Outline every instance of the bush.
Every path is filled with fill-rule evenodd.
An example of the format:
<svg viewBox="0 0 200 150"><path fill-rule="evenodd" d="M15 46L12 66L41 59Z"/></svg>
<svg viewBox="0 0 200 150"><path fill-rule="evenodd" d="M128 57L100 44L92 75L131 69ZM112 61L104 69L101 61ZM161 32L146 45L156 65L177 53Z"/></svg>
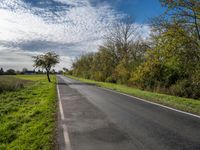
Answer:
<svg viewBox="0 0 200 150"><path fill-rule="evenodd" d="M130 78L130 74L129 71L123 63L121 63L115 68L115 72L114 73L116 77L118 83L122 84L126 84L129 78Z"/></svg>
<svg viewBox="0 0 200 150"><path fill-rule="evenodd" d="M93 78L94 80L99 81L105 81L104 76L103 78L103 73L99 71L97 72L95 72Z"/></svg>
<svg viewBox="0 0 200 150"><path fill-rule="evenodd" d="M115 83L117 82L115 78L112 76L109 77L105 79L107 80L105 80L106 82Z"/></svg>
<svg viewBox="0 0 200 150"><path fill-rule="evenodd" d="M169 89L170 94L183 97L188 97L197 99L200 98L200 86L198 85L194 85L190 80L184 79L185 80L181 80L177 81L174 85L172 85Z"/></svg>

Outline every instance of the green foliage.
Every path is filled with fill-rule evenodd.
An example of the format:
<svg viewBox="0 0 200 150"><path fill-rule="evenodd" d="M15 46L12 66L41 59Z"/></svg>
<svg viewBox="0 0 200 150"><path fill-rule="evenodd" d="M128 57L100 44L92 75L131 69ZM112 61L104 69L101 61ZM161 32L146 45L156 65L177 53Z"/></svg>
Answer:
<svg viewBox="0 0 200 150"><path fill-rule="evenodd" d="M77 63L73 63L73 68L77 68L73 70L73 74L77 76L81 76L85 78L89 78L89 73L91 66L90 68L91 63L93 60L93 55L92 53L87 55L83 55L78 59L77 57L76 62Z"/></svg>
<svg viewBox="0 0 200 150"><path fill-rule="evenodd" d="M170 90L170 94L171 93L174 95L176 95L184 97L188 97L199 98L200 96L200 85L196 85L192 84L192 82L188 80L184 79L184 80L177 81L177 83L171 86L169 90Z"/></svg>
<svg viewBox="0 0 200 150"><path fill-rule="evenodd" d="M139 55L138 57L133 51L135 50L134 43L131 45L132 49L130 49L130 53L129 55L130 57L125 59L118 54L117 50L112 48L115 48L111 46L111 43L108 43L103 46L100 47L98 52L96 53L90 53L77 58L73 64L73 72L72 74L79 77L83 77L89 79L93 79L99 81L106 81L113 82L126 83L128 80L130 76L130 72L134 69L135 71L137 65L141 63L143 60L143 56ZM137 45L137 47L141 47L144 45ZM135 59L132 58L134 57ZM123 59L118 59L121 58Z"/></svg>
<svg viewBox="0 0 200 150"><path fill-rule="evenodd" d="M194 43L183 29L179 26L173 25L166 30L162 33L158 35L153 39L156 44L153 48L147 51L146 57L146 61L140 66L137 69L132 75L131 81L143 88L150 90L154 90L160 87L167 89L171 86L170 90L165 90L166 93L170 92L170 93L175 95L195 98L199 98L198 94L191 90L184 90L185 86L182 84L185 83L185 79L188 82L193 82L194 78L197 83L199 79L198 73L194 73L198 70L200 62L200 48ZM190 88L192 89L197 86L190 84ZM175 89L176 86L178 91L174 91L171 89Z"/></svg>
<svg viewBox="0 0 200 150"><path fill-rule="evenodd" d="M35 150L42 149L47 150L52 149L53 143L53 134L55 126L55 121L56 101L55 103L56 97L55 78L56 77L52 76L53 82L49 84L45 79L45 75L25 75L21 76L15 76L22 80L31 80L30 84L29 84L22 89L16 91L10 92L5 92L0 94L0 149L5 149L14 150L18 149L23 150Z"/></svg>
<svg viewBox="0 0 200 150"><path fill-rule="evenodd" d="M57 53L52 52L48 52L45 54L40 55L36 56L33 56L34 65L32 65L36 68L41 68L46 70L48 81L51 82L49 75L50 72L52 67L54 67L58 62L59 64L59 55L55 54Z"/></svg>
<svg viewBox="0 0 200 150"><path fill-rule="evenodd" d="M123 83L121 84L126 83L127 83L127 82L129 78L129 71L125 65L126 64L121 63L117 65L115 69L115 73L114 71L115 74L114 75L118 82L119 83Z"/></svg>

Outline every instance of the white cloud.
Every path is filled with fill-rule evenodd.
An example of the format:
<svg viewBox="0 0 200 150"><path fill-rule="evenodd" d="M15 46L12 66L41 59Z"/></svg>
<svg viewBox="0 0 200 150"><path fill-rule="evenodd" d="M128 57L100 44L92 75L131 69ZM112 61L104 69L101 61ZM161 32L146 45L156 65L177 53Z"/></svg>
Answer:
<svg viewBox="0 0 200 150"><path fill-rule="evenodd" d="M50 0L37 2L33 1L28 3L21 0L1 0L0 5L0 56L0 67L9 68L14 68L19 69L25 67L32 69L32 62L31 57L32 55L50 50L54 51L61 55L62 61L56 68L69 67L72 58L85 52L96 51L99 44L102 44L102 38L114 22L122 16L113 10L108 4L104 4L96 6L92 6L89 0Z"/></svg>

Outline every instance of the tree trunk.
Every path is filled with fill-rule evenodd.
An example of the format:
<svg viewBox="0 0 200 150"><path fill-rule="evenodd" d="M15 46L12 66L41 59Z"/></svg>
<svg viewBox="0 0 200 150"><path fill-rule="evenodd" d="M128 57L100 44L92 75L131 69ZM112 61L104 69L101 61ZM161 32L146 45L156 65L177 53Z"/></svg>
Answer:
<svg viewBox="0 0 200 150"><path fill-rule="evenodd" d="M49 75L49 71L47 71L47 77L49 82L51 82Z"/></svg>
<svg viewBox="0 0 200 150"><path fill-rule="evenodd" d="M200 41L200 34L199 27L197 21L197 16L195 11L193 11L194 13L195 26L198 38Z"/></svg>

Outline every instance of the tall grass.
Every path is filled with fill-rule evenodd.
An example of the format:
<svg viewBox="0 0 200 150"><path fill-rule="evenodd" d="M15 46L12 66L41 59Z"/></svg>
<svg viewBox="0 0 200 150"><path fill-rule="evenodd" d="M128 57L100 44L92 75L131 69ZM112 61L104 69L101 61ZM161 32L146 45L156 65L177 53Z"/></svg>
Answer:
<svg viewBox="0 0 200 150"><path fill-rule="evenodd" d="M25 83L27 83L27 80L24 80L20 79L10 76L0 76L0 93L4 92L5 91L15 91L24 87Z"/></svg>

